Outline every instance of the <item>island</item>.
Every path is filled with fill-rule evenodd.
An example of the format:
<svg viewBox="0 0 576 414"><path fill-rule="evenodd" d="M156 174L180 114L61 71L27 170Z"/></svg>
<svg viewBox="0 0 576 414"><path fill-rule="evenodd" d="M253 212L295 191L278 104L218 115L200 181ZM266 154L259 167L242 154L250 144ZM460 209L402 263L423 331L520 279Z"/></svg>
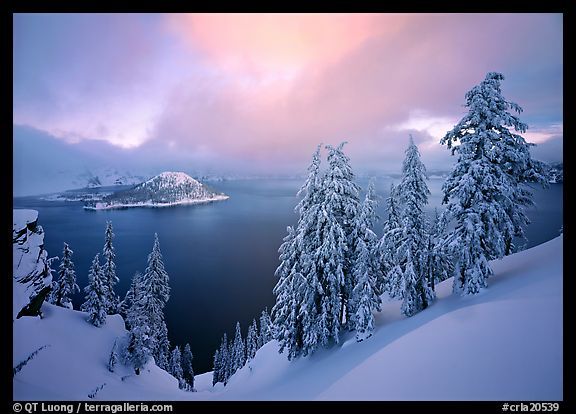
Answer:
<svg viewBox="0 0 576 414"><path fill-rule="evenodd" d="M98 201L87 201L84 205L84 209L93 210L116 209L139 207L166 207L189 204L198 204L224 200L230 198L226 194L217 192L186 174L182 172L164 172L131 188L113 193L104 197Z"/></svg>

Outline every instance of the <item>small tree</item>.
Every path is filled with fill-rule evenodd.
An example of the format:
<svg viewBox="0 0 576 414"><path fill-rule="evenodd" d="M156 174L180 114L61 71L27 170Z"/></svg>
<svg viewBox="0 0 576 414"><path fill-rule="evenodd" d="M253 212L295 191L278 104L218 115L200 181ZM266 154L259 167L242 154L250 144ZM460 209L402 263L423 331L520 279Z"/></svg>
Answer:
<svg viewBox="0 0 576 414"><path fill-rule="evenodd" d="M136 374L139 375L141 368L143 368L150 358L155 345L150 326L150 322L147 311L143 288L142 287L143 281L138 272L133 278L133 299L127 313L127 323L129 326L129 342L127 348L127 361L133 365Z"/></svg>
<svg viewBox="0 0 576 414"><path fill-rule="evenodd" d="M374 257L377 246L377 238L372 228L377 218L376 212L377 202L374 186L374 181L370 180L367 192L356 221L356 228L354 236L355 247L352 273L354 285L349 302L351 317L350 328L356 331L356 338L359 342L371 336L374 326L374 320L373 311L380 311L380 298L376 279L378 267Z"/></svg>
<svg viewBox="0 0 576 414"><path fill-rule="evenodd" d="M89 283L84 290L86 294L85 301L81 306L81 310L88 313L88 322L97 327L106 324L106 310L108 309L108 305L105 284L104 286L103 276L99 262L99 254L97 254L93 260L89 273Z"/></svg>
<svg viewBox="0 0 576 414"><path fill-rule="evenodd" d="M112 222L108 221L106 226L105 235L105 241L102 254L104 261L102 269L107 294L108 308L107 310L108 314L115 314L118 312L117 307L118 307L119 299L117 295L114 291L114 287L118 282L119 280L116 274L116 266L114 262L115 256L114 248L112 242L114 236Z"/></svg>
<svg viewBox="0 0 576 414"><path fill-rule="evenodd" d="M142 308L148 322L152 336L151 340L152 354L157 361L161 364L165 364L169 351L167 346L168 340L166 325L164 319L163 309L169 298L170 289L169 284L169 277L164 268L163 259L157 234L155 234L154 244L151 252L148 257L148 265L142 278L141 284L142 302Z"/></svg>
<svg viewBox="0 0 576 414"><path fill-rule="evenodd" d="M115 370L116 363L118 362L117 343L117 338L114 342L109 358L108 365L108 369L110 372L114 372Z"/></svg>
<svg viewBox="0 0 576 414"><path fill-rule="evenodd" d="M493 272L487 261L500 258L513 252L514 248L513 238L524 238L524 228L529 222L523 208L533 204L533 195L524 183L537 182L546 185L544 164L531 158L529 149L533 144L527 143L523 137L515 132L524 133L529 127L509 111L521 112L522 108L517 104L506 100L501 93L501 81L505 78L501 73L489 72L481 83L466 93L466 106L469 112L440 140L459 158L443 186L443 203L447 204L446 214L455 224L455 228L443 241L455 262L453 291L465 294L475 294L487 286L487 279Z"/></svg>
<svg viewBox="0 0 576 414"><path fill-rule="evenodd" d="M246 355L244 342L241 331L240 324L238 321L236 325L235 335L232 347L232 374L239 369L243 367L246 361Z"/></svg>
<svg viewBox="0 0 576 414"><path fill-rule="evenodd" d="M221 343L219 351L220 360L219 371L220 376L218 382L223 382L226 387L228 379L231 375L231 368L232 364L228 341L226 332L224 334Z"/></svg>
<svg viewBox="0 0 576 414"><path fill-rule="evenodd" d="M190 391L194 391L194 379L193 360L193 356L190 345L187 343L184 348L182 355L182 364L183 378L186 384L186 389Z"/></svg>
<svg viewBox="0 0 576 414"><path fill-rule="evenodd" d="M386 201L387 211L387 219L384 224L383 229L383 235L378 244L376 256L379 266L377 274L378 278L377 284L379 292L387 292L389 296L394 299L402 299L402 270L399 265L400 261L398 257L398 247L400 243L402 233L401 210L397 186L396 188L392 183L390 189L390 194Z"/></svg>
<svg viewBox="0 0 576 414"><path fill-rule="evenodd" d="M260 320L260 340L262 345L267 343L273 339L272 323L266 307L261 313Z"/></svg>
<svg viewBox="0 0 576 414"><path fill-rule="evenodd" d="M249 327L246 340L246 358L248 361L254 358L256 354L258 348L257 337L258 337L257 332L257 326L256 321L254 318L252 323Z"/></svg>
<svg viewBox="0 0 576 414"><path fill-rule="evenodd" d="M219 349L218 348L215 352L213 359L213 378L212 383L215 387L216 383L221 382L222 372L221 356L220 355Z"/></svg>
<svg viewBox="0 0 576 414"><path fill-rule="evenodd" d="M139 282L142 278L142 274L137 271L132 278L131 284L123 300L119 303L118 308L118 312L125 320L127 327L129 326L128 317L127 319L128 311L134 302L135 292Z"/></svg>
<svg viewBox="0 0 576 414"><path fill-rule="evenodd" d="M176 345L171 354L169 365L169 371L178 381L180 389L186 389L186 384L183 378L183 373L181 361L181 352L179 347Z"/></svg>
<svg viewBox="0 0 576 414"><path fill-rule="evenodd" d="M58 280L53 282L52 287L52 291L49 299L50 303L63 307L73 309L72 301L70 296L80 291L80 289L76 282L76 276L74 268L74 264L71 259L73 252L67 243L64 243L63 254L58 273L59 277Z"/></svg>

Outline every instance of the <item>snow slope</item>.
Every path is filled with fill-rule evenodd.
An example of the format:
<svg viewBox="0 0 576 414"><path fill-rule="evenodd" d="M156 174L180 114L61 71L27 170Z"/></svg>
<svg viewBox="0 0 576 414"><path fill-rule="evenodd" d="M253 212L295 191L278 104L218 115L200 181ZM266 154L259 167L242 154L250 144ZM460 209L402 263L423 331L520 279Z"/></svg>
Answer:
<svg viewBox="0 0 576 414"><path fill-rule="evenodd" d="M200 387L208 381L198 376L197 392L192 398L235 400L255 399L278 400L559 400L563 398L562 268L563 246L562 237L493 263L495 274L489 281L489 288L475 297L459 297L451 294L451 278L437 286L438 300L428 309L410 318L401 317L399 301L384 303L383 312L377 314L377 329L372 338L357 344L351 334L341 345L289 363L284 355L277 355L277 343L271 342L260 349L254 361L234 375L227 386Z"/></svg>

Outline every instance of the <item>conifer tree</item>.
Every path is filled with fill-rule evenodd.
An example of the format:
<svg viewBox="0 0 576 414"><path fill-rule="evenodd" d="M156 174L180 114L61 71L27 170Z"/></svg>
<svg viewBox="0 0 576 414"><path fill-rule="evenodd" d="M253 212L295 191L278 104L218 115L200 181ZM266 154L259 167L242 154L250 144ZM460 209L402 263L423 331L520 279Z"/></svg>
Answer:
<svg viewBox="0 0 576 414"><path fill-rule="evenodd" d="M222 369L220 352L218 348L215 352L213 359L213 376L212 383L214 387L218 382L221 382L221 375Z"/></svg>
<svg viewBox="0 0 576 414"><path fill-rule="evenodd" d="M186 389L190 391L194 391L194 379L193 360L193 356L190 345L187 343L184 348L182 355L182 364L183 378L186 384Z"/></svg>
<svg viewBox="0 0 576 414"><path fill-rule="evenodd" d="M181 352L179 347L175 346L171 354L169 364L169 371L178 381L180 389L186 389L186 384L183 378L183 373L181 361Z"/></svg>
<svg viewBox="0 0 576 414"><path fill-rule="evenodd" d="M106 311L108 308L106 289L103 278L103 274L99 262L99 254L97 254L93 260L89 273L89 283L84 290L86 294L85 301L81 306L81 310L88 313L88 322L97 327L106 324Z"/></svg>
<svg viewBox="0 0 576 414"><path fill-rule="evenodd" d="M65 242L64 244L62 259L59 267L58 276L59 276L58 280L53 282L52 287L52 291L49 299L50 303L66 308L73 309L72 301L70 296L80 291L80 289L76 282L76 276L74 268L74 264L71 259L73 252Z"/></svg>
<svg viewBox="0 0 576 414"><path fill-rule="evenodd" d="M118 361L117 344L117 340L115 340L109 357L108 365L108 369L111 373L115 371L115 367Z"/></svg>
<svg viewBox="0 0 576 414"><path fill-rule="evenodd" d="M524 227L530 222L523 209L533 204L533 195L525 183L536 182L546 185L544 164L531 158L530 145L519 133L524 133L529 127L510 111L521 113L522 109L519 105L504 98L501 91L502 74L490 71L481 83L466 93L466 106L469 112L440 140L459 158L443 186L443 203L447 204L446 215L454 223L455 229L445 237L443 243L455 262L453 291L464 294L475 294L487 286L487 278L494 273L487 261L500 258L514 252L514 238L524 238Z"/></svg>
<svg viewBox="0 0 576 414"><path fill-rule="evenodd" d="M426 170L424 165L421 161L419 152L411 135L402 170L402 179L398 187L402 209L402 229L397 259L403 271L404 285L402 296L404 303L402 309L408 311L404 315L410 316L426 308L435 297L427 278L429 272L426 266L428 262L428 238L425 214L423 210L428 201L429 190L426 183ZM415 295L408 298L407 295Z"/></svg>
<svg viewBox="0 0 576 414"><path fill-rule="evenodd" d="M258 349L258 341L257 326L256 321L254 318L252 323L249 327L246 339L246 359L249 360L253 359Z"/></svg>
<svg viewBox="0 0 576 414"><path fill-rule="evenodd" d="M112 222L108 221L106 226L105 235L105 242L103 248L102 256L104 261L102 268L107 295L108 306L107 313L110 314L116 314L119 301L118 295L114 292L114 287L118 282L119 280L116 274L116 266L114 261L115 257L115 253L112 241L114 237Z"/></svg>
<svg viewBox="0 0 576 414"><path fill-rule="evenodd" d="M377 274L378 268L375 256L378 240L372 229L377 218L376 212L377 202L373 180L370 180L366 194L356 221L356 227L354 236L355 252L352 273L354 286L349 301L351 320L349 328L356 331L356 339L360 341L371 336L374 326L374 320L373 311L380 311L381 300L379 294L377 282Z"/></svg>
<svg viewBox="0 0 576 414"><path fill-rule="evenodd" d="M167 330L164 318L163 310L169 298L170 291L169 282L169 277L164 267L163 259L157 234L156 233L152 251L148 257L148 265L142 278L141 285L142 306L147 318L150 327L152 354L157 362L164 365L168 357L168 347L169 349Z"/></svg>
<svg viewBox="0 0 576 414"><path fill-rule="evenodd" d="M389 296L394 299L402 299L402 270L399 264L398 251L402 234L402 230L401 207L397 187L391 184L389 197L386 199L387 213L387 219L384 223L383 230L383 235L378 244L377 249L376 257L379 263L379 268L377 273L378 281L378 292L387 292Z"/></svg>
<svg viewBox="0 0 576 414"><path fill-rule="evenodd" d="M232 374L239 369L243 367L246 361L246 355L244 342L241 331L240 324L241 323L237 322L236 327L234 340L232 346L232 354L231 358L232 364Z"/></svg>

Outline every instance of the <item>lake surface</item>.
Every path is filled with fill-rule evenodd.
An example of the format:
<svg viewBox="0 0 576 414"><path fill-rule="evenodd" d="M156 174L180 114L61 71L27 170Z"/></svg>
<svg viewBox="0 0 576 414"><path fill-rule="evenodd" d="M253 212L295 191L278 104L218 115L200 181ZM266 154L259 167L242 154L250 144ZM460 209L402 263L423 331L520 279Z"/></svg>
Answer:
<svg viewBox="0 0 576 414"><path fill-rule="evenodd" d="M133 274L146 269L147 257L152 248L154 233L158 233L166 270L170 276L171 295L165 311L170 340L174 344L190 343L194 356L194 370L199 373L211 370L213 353L218 346L223 333L227 332L229 338L233 336L236 321L240 321L244 336L250 322L267 306L269 310L274 303L273 288L276 282L274 272L279 263L277 251L286 233L286 226L296 224L297 217L293 210L297 202L296 193L303 180L240 180L210 183L212 187L229 195L230 199L210 204L167 208L141 208L118 210L90 211L84 210L81 203L44 201L30 197L13 199L14 208L32 208L39 211L39 223L45 229L45 247L50 256L61 256L64 241L75 251L73 256L79 285L83 290L87 283L87 274L94 255L102 251L106 221L111 220L114 226L117 273L120 279L116 290L122 297L128 288ZM525 230L531 247L556 237L563 222L563 184L553 184L546 190L535 188L534 193L537 206L527 211L533 223ZM428 183L432 194L429 201L429 213L436 207L441 207L441 187L444 179L431 179ZM379 216L384 217L384 199L388 194L392 179L380 178L376 182L376 190L382 198L379 208ZM83 300L83 292L73 297L74 308L78 309ZM383 223L379 222L375 230L380 237ZM366 188L366 180L358 180L362 188Z"/></svg>

